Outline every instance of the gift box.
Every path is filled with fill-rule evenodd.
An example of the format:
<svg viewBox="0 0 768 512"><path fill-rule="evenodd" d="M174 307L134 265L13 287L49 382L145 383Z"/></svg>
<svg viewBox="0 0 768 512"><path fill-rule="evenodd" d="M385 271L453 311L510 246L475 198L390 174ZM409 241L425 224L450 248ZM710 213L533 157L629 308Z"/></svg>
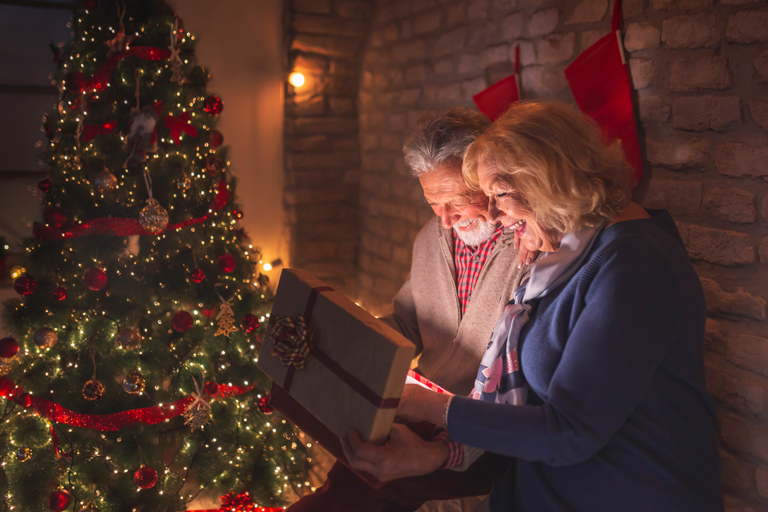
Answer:
<svg viewBox="0 0 768 512"><path fill-rule="evenodd" d="M365 440L381 444L388 438L411 361L415 354L415 346L398 332L377 319L342 295L304 271L296 269L283 269L257 366L282 389L273 391L272 405L310 435L319 429L333 434L337 440L345 436L350 428L355 428Z"/></svg>

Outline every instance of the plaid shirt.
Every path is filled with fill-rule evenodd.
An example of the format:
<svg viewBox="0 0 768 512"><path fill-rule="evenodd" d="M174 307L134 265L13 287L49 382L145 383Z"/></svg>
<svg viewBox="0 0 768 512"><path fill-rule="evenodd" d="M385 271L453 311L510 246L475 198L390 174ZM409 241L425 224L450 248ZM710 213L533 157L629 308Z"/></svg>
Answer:
<svg viewBox="0 0 768 512"><path fill-rule="evenodd" d="M502 233L503 227L500 223L491 237L475 247L466 245L452 230L454 242L454 260L456 272L457 293L463 317L469 304L471 296L481 271ZM449 450L449 456L445 463L440 469L448 469L463 464L464 455L461 444L450 439L446 431L442 429L432 440L446 442Z"/></svg>
<svg viewBox="0 0 768 512"><path fill-rule="evenodd" d="M462 318L463 317L469 304L473 290L477 282L478 277L489 256L495 247L498 240L502 234L503 226L499 223L497 228L491 237L475 247L466 245L452 230L452 234L454 241L454 260L456 271L457 292L461 309Z"/></svg>

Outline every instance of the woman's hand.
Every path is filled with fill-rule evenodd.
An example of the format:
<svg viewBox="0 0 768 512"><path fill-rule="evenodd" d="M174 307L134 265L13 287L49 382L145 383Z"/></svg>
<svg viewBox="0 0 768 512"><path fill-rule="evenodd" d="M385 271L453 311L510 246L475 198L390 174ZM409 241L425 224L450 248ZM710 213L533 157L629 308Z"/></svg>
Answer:
<svg viewBox="0 0 768 512"><path fill-rule="evenodd" d="M402 423L414 423L425 421L440 427L445 427L443 419L445 405L451 395L441 393L437 393L416 384L406 384L401 397L399 406L397 411L396 420Z"/></svg>
<svg viewBox="0 0 768 512"><path fill-rule="evenodd" d="M532 251L527 248L515 234L514 237L514 245L518 250L518 268L520 268L524 265L531 265L535 260L538 255L538 251Z"/></svg>
<svg viewBox="0 0 768 512"><path fill-rule="evenodd" d="M400 478L424 475L436 470L445 463L449 455L448 445L442 441L428 441L424 440L406 426L394 423L389 438L384 445L379 446L363 441L355 429L350 429L349 434L342 439L342 448L349 463L354 468L371 474L381 481L385 482Z"/></svg>

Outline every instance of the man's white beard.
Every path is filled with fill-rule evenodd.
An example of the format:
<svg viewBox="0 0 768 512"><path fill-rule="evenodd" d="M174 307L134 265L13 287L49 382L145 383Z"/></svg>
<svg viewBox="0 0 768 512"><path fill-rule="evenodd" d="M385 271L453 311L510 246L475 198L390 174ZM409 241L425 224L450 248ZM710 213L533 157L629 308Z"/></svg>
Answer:
<svg viewBox="0 0 768 512"><path fill-rule="evenodd" d="M496 229L496 223L489 222L478 218L477 217L471 230L461 230L457 228L468 226L472 221L472 219L459 222L454 225L454 231L459 238L466 244L470 246L477 246L492 236Z"/></svg>

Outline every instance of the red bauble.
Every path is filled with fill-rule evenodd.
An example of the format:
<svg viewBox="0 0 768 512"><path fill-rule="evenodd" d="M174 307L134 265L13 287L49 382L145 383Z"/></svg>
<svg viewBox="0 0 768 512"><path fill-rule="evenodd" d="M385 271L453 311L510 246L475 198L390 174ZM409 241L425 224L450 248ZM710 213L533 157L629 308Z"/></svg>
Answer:
<svg viewBox="0 0 768 512"><path fill-rule="evenodd" d="M65 490L61 489L51 493L48 498L47 503L49 509L53 512L62 512L68 508L71 504L72 498L69 492Z"/></svg>
<svg viewBox="0 0 768 512"><path fill-rule="evenodd" d="M234 209L232 213L233 217L237 220L241 220L243 217L244 216L242 211L237 209Z"/></svg>
<svg viewBox="0 0 768 512"><path fill-rule="evenodd" d="M205 273L200 269L195 269L191 274L191 280L195 283L201 283L205 278Z"/></svg>
<svg viewBox="0 0 768 512"><path fill-rule="evenodd" d="M228 253L218 256L218 265L222 271L226 273L230 273L234 271L236 267L237 263L235 257Z"/></svg>
<svg viewBox="0 0 768 512"><path fill-rule="evenodd" d="M186 311L180 310L174 315L172 319L172 323L173 329L178 332L182 333L186 332L192 328L194 321L192 315Z"/></svg>
<svg viewBox="0 0 768 512"><path fill-rule="evenodd" d="M98 291L104 288L107 284L107 275L105 271L100 268L96 267L88 270L85 274L85 283L88 288L93 291Z"/></svg>
<svg viewBox="0 0 768 512"><path fill-rule="evenodd" d="M258 328L260 324L258 319L255 315L251 314L247 314L243 317L242 326L243 330L248 333L252 333Z"/></svg>
<svg viewBox="0 0 768 512"><path fill-rule="evenodd" d="M157 473L155 469L149 466L142 465L134 474L134 481L138 487L144 489L148 489L154 487L157 482Z"/></svg>
<svg viewBox="0 0 768 512"><path fill-rule="evenodd" d="M38 187L42 192L47 193L51 191L53 187L53 185L50 179L46 178L45 178L38 183Z"/></svg>
<svg viewBox="0 0 768 512"><path fill-rule="evenodd" d="M77 93L81 92L84 88L87 82L87 80L83 74L79 72L69 72L65 77L66 86L66 90L70 92Z"/></svg>
<svg viewBox="0 0 768 512"><path fill-rule="evenodd" d="M4 397L8 397L12 395L15 388L15 384L8 378L4 376L0 376L0 396Z"/></svg>
<svg viewBox="0 0 768 512"><path fill-rule="evenodd" d="M223 143L223 135L217 130L213 130L210 134L209 144L211 148L216 148L220 147Z"/></svg>
<svg viewBox="0 0 768 512"><path fill-rule="evenodd" d="M203 109L207 114L215 116L219 115L223 109L223 102L219 97L215 95L211 95L205 100Z"/></svg>
<svg viewBox="0 0 768 512"><path fill-rule="evenodd" d="M29 408L32 404L32 399L30 395L26 392L22 392L17 395L14 399L15 402L25 408Z"/></svg>
<svg viewBox="0 0 768 512"><path fill-rule="evenodd" d="M58 207L51 207L45 211L43 216L45 223L52 227L57 228L61 227L62 225L66 223L67 219L66 215L62 209Z"/></svg>
<svg viewBox="0 0 768 512"><path fill-rule="evenodd" d="M36 280L32 277L26 274L24 274L16 279L14 283L14 287L17 293L25 296L33 293L36 287Z"/></svg>
<svg viewBox="0 0 768 512"><path fill-rule="evenodd" d="M271 395L267 394L261 398L258 403L258 407L262 413L267 414L271 414L274 410L270 403L270 396Z"/></svg>
<svg viewBox="0 0 768 512"><path fill-rule="evenodd" d="M209 394L211 395L215 395L218 391L219 387L217 383L212 381L209 382L205 384L205 391Z"/></svg>
<svg viewBox="0 0 768 512"><path fill-rule="evenodd" d="M14 356L19 350L19 346L18 342L14 339L10 337L5 337L7 338L0 339L0 357L5 358L10 358Z"/></svg>
<svg viewBox="0 0 768 512"><path fill-rule="evenodd" d="M54 298L58 301L62 301L66 299L67 295L67 289L63 287L58 287L54 289L52 293Z"/></svg>

